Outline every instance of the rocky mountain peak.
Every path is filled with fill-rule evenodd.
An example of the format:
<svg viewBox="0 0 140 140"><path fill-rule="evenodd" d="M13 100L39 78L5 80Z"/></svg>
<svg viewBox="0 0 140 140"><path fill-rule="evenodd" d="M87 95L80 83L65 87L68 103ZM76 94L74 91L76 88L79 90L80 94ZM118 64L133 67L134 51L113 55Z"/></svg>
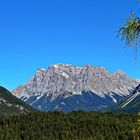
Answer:
<svg viewBox="0 0 140 140"><path fill-rule="evenodd" d="M46 72L47 70L43 68L40 69L39 68L36 72L36 75L39 75Z"/></svg>
<svg viewBox="0 0 140 140"><path fill-rule="evenodd" d="M123 76L127 76L126 73L119 69L120 70L117 70L114 74Z"/></svg>
<svg viewBox="0 0 140 140"><path fill-rule="evenodd" d="M96 97L103 99L110 98L108 102L112 103L117 101L121 98L125 96L129 95L129 91L133 89L138 83L138 81L130 78L123 72L120 70L113 74L113 75L108 72L105 68L101 67L96 67L91 65L79 66L75 66L67 64L57 64L49 67L47 70L43 68L38 70L35 75L30 81L16 89L12 92L14 95L24 100L29 101L33 98L37 99L38 100L45 96L46 98L50 97L51 101L55 101L56 99L61 97L62 98L66 99L78 95L83 96L83 92L89 92L93 93L90 95L98 96Z"/></svg>

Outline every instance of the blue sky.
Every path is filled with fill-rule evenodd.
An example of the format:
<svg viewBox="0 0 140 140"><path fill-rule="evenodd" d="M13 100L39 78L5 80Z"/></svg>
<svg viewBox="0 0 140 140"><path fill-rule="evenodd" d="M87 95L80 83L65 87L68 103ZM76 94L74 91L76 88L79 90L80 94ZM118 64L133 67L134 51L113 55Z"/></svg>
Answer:
<svg viewBox="0 0 140 140"><path fill-rule="evenodd" d="M116 32L131 11L137 11L138 7L138 3L133 0L39 0L26 0L22 1L16 0L5 0L0 2L0 66L1 64L0 73L0 85L1 85L11 90L24 83L32 76L33 76L38 68L47 68L49 65L57 63L66 63L75 65L79 65L91 64L95 66L103 66L112 73L120 69L121 69L131 77L138 78L140 79L140 59L134 60L134 52L130 49L124 49L124 44L116 36Z"/></svg>

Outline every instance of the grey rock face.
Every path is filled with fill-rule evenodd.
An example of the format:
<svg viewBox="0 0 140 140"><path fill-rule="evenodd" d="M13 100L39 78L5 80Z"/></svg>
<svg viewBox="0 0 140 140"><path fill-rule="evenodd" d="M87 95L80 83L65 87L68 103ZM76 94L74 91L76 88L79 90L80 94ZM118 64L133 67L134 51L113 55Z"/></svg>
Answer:
<svg viewBox="0 0 140 140"><path fill-rule="evenodd" d="M87 98L87 94L91 96L89 103L90 102L102 102L97 105L95 104L90 106L88 110L95 110L95 108L99 108L103 106L107 106L117 102L121 99L130 94L130 91L139 84L139 81L129 78L125 73L120 70L113 74L110 74L105 68L101 67L95 67L90 65L86 65L82 67L64 64L57 64L50 66L47 70L45 69L40 69L36 72L35 76L30 79L27 83L19 87L13 91L12 92L14 95L31 105L39 109L47 111L50 110L59 109L64 111L68 111L80 109L86 110L86 106L88 106ZM70 104L68 107L68 104L72 102L74 104L71 104L77 107L70 109ZM95 98L95 96L97 97L99 98ZM82 107L80 105L81 102ZM74 100L74 102L71 101ZM86 98L85 96L86 93ZM81 101L82 99L82 104Z"/></svg>

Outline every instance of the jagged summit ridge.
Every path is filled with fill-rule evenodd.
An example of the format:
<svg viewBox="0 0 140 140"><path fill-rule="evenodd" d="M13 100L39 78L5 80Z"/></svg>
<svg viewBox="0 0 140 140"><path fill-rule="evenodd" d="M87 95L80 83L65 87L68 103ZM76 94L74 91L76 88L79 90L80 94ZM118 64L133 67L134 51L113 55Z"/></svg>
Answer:
<svg viewBox="0 0 140 140"><path fill-rule="evenodd" d="M138 81L130 78L123 72L120 70L113 74L110 74L105 68L101 67L96 67L91 65L79 66L75 66L67 64L56 64L51 66L47 69L42 68L37 71L34 77L30 79L27 83L22 86L19 87L12 92L14 95L23 100L27 102L29 101L29 104L34 104L44 97L44 100L49 97L51 102L61 97L63 99L74 97L77 95L82 97L80 97L82 101L84 100L87 102L84 95L89 93L90 91L90 96L95 96L110 103L110 104L115 103L121 98L125 96L129 95L130 91L131 90L138 85ZM47 101L46 106L49 105ZM102 107L102 102L101 105L97 105ZM58 105L58 109L59 107L61 105ZM97 101L92 101L95 102Z"/></svg>

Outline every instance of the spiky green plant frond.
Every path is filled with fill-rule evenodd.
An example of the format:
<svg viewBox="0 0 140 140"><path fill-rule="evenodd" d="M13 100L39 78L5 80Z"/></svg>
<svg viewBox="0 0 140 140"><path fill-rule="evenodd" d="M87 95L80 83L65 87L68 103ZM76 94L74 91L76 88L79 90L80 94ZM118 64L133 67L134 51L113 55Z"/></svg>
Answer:
<svg viewBox="0 0 140 140"><path fill-rule="evenodd" d="M122 41L124 41L127 47L129 45L130 47L134 47L135 51L137 50L138 42L139 44L140 34L140 18L135 15L136 14L131 13L129 17L127 18L125 23L124 23L123 27L120 28L118 32L118 36L121 36Z"/></svg>

